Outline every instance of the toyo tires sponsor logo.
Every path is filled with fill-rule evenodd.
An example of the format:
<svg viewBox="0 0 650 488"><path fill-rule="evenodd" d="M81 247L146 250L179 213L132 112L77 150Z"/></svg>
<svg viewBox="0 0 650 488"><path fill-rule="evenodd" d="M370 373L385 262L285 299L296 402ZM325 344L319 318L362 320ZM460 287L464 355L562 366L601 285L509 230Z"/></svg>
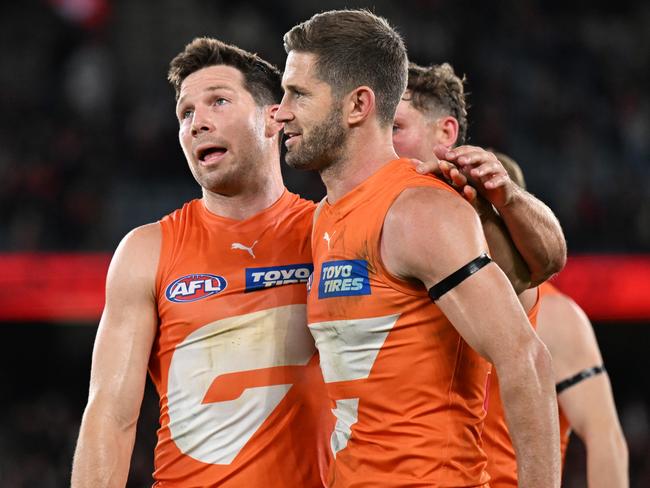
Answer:
<svg viewBox="0 0 650 488"><path fill-rule="evenodd" d="M227 287L227 281L221 276L210 274L190 274L177 279L167 286L165 293L168 300L179 303L191 302L212 296L221 292Z"/></svg>
<svg viewBox="0 0 650 488"><path fill-rule="evenodd" d="M321 299L334 297L364 295L370 295L371 291L367 266L367 261L363 260L342 260L336 261L323 262L321 270L320 279L318 285L318 297Z"/></svg>
<svg viewBox="0 0 650 488"><path fill-rule="evenodd" d="M267 288L286 285L302 283L306 284L313 270L313 265L310 263L298 264L254 268L245 268L246 287L245 291L248 292L260 290Z"/></svg>

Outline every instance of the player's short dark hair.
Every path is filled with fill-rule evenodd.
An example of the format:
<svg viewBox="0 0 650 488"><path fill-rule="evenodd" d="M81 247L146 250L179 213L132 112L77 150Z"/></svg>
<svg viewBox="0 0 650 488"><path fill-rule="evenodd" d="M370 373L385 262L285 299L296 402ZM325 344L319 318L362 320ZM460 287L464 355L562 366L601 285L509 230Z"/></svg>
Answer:
<svg viewBox="0 0 650 488"><path fill-rule="evenodd" d="M168 80L175 90L176 99L178 99L182 82L191 74L206 67L222 65L234 67L242 73L245 87L259 106L269 105L279 103L282 97L281 74L277 68L257 55L213 38L202 37L195 39L185 46L184 50L174 57L170 64L168 75Z"/></svg>
<svg viewBox="0 0 650 488"><path fill-rule="evenodd" d="M365 85L371 88L375 93L378 118L383 125L392 125L397 106L406 87L408 62L405 45L401 37L384 18L377 16L366 10L338 10L317 14L308 20L294 27L284 35L284 43L287 54L293 51L311 53L317 55L316 68L318 78L330 85L335 95L340 97L357 87Z"/></svg>
<svg viewBox="0 0 650 488"><path fill-rule="evenodd" d="M410 62L408 70L408 80L407 91L410 96L409 100L415 108L424 113L436 116L442 112L453 117L458 121L459 129L457 144L461 145L465 143L467 132L467 113L468 105L464 89L465 77L460 78L456 75L452 66L447 63L425 67Z"/></svg>
<svg viewBox="0 0 650 488"><path fill-rule="evenodd" d="M511 180L519 186L524 189L526 189L526 184L522 169L516 161L508 156L502 153L492 150L492 151L507 172Z"/></svg>

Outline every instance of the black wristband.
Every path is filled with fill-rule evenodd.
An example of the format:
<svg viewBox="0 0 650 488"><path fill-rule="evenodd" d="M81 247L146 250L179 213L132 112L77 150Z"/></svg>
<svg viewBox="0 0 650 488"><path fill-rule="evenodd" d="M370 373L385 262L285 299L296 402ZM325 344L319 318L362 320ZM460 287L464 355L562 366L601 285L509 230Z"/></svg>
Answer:
<svg viewBox="0 0 650 488"><path fill-rule="evenodd" d="M455 287L467 278L488 264L492 261L486 253L484 253L442 280L428 290L429 297L435 302L443 295Z"/></svg>

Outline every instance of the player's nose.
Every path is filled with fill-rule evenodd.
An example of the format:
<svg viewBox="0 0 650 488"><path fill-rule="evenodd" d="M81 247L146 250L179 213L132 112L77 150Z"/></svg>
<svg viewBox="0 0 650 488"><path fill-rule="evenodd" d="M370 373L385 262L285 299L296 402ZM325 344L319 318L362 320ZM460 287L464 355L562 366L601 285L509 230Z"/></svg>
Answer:
<svg viewBox="0 0 650 488"><path fill-rule="evenodd" d="M214 130L214 124L208 116L207 112L202 109L196 108L193 114L192 120L191 129L192 136L196 136L202 133L209 132Z"/></svg>
<svg viewBox="0 0 650 488"><path fill-rule="evenodd" d="M278 122L282 123L293 120L294 117L292 112L288 108L285 98L284 96L274 115L274 119Z"/></svg>

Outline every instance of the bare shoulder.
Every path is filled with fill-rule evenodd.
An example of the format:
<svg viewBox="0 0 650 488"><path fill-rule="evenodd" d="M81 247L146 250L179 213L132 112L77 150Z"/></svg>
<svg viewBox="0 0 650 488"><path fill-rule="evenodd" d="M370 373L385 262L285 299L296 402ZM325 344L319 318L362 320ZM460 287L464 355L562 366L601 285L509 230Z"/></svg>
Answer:
<svg viewBox="0 0 650 488"><path fill-rule="evenodd" d="M563 294L543 295L540 304L540 308L538 316L538 327L537 331L540 337L547 346L558 369L568 368L564 373L569 374L585 367L591 367L602 362L602 360L596 339L591 323L585 313L574 300Z"/></svg>
<svg viewBox="0 0 650 488"><path fill-rule="evenodd" d="M461 214L478 221L478 216L471 205L459 195L442 188L424 186L408 188L401 193L394 201L387 215L386 220L394 220L402 222L410 222L419 224L422 218L432 219L436 222L454 221Z"/></svg>
<svg viewBox="0 0 650 488"><path fill-rule="evenodd" d="M135 228L124 237L118 246L112 259L107 278L107 286L116 283L120 286L131 284L153 286L157 270L162 239L162 233L159 223L152 223Z"/></svg>
<svg viewBox="0 0 650 488"><path fill-rule="evenodd" d="M478 256L487 249L479 218L471 205L458 195L441 188L431 187L415 187L407 189L396 198L385 217L381 243L381 253L388 270L396 276L402 278L417 278L426 284L431 281L436 282Z"/></svg>
<svg viewBox="0 0 650 488"><path fill-rule="evenodd" d="M160 224L157 222L143 225L135 228L125 235L118 247L118 252L123 248L128 248L134 252L147 249L152 250L150 246L160 246L162 235Z"/></svg>
<svg viewBox="0 0 650 488"><path fill-rule="evenodd" d="M592 333L591 323L585 313L574 300L563 294L552 294L541 297L539 315L540 325L543 329L556 334L562 334L568 338L572 335L583 334L587 332Z"/></svg>
<svg viewBox="0 0 650 488"><path fill-rule="evenodd" d="M416 239L419 234L442 244L464 233L475 234L480 227L480 219L471 205L458 195L441 188L431 187L415 187L406 189L395 200L387 213L384 223L384 233L397 237L411 240Z"/></svg>

